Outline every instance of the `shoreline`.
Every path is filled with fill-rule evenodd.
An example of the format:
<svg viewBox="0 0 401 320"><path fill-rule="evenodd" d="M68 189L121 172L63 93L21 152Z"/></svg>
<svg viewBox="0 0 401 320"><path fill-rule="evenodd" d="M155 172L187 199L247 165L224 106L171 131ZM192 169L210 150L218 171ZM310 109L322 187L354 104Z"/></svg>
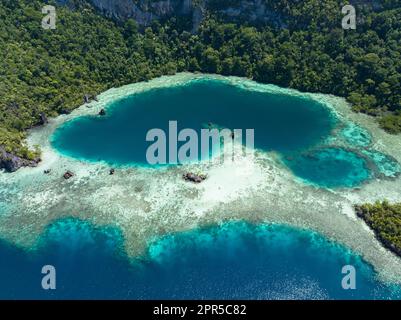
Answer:
<svg viewBox="0 0 401 320"><path fill-rule="evenodd" d="M394 144L395 139L380 129L374 121L359 114L352 115L350 109L344 99L320 94L304 93L271 85L259 84L247 79L210 75L184 73L111 89L98 96L99 100L75 109L71 114L50 119L48 125L30 130L28 140L29 145L39 144L43 149L43 161L35 168L24 168L10 175L9 182L5 181L4 174L0 174L0 185L23 186L19 196L22 203L16 205L25 209L23 213L13 210L17 215L16 221L0 215L0 222L5 222L5 227L0 226L0 235L15 243L26 244L34 242L46 225L59 218L71 215L88 220L98 226L106 225L111 222L120 227L125 239L125 248L128 256L134 256L144 249L152 237L172 232L180 232L235 219L250 221L285 224L296 227L310 229L351 249L375 268L381 278L401 283L401 259L384 249L364 223L357 218L352 205L387 198L391 201L400 199L399 193L395 192L401 185L400 177L390 181L375 180L361 186L360 190L326 190L304 185L296 180L289 171L279 165L276 154L259 152L255 161L241 159L243 166L250 168L251 174L237 172L234 181L227 175L232 169L228 165L204 164L198 166L211 174L209 179L199 186L188 185L177 179L185 168L167 168L159 172L141 168L124 168L110 181L105 172L108 165L104 163L89 163L63 156L52 149L49 140L55 129L67 121L83 115L95 115L103 108L110 106L110 102L154 88L183 85L197 79L221 79L250 90L260 90L264 92L286 94L317 100L329 106L340 116L367 129L379 150L401 161L401 148ZM72 168L76 175L73 181L61 181L61 173L67 168ZM18 223L29 222L29 228L18 233ZM52 175L43 176L43 169L52 168ZM176 216L170 216L165 212L176 212ZM33 222L30 214L40 220ZM294 206L299 211L294 215ZM315 212L309 212L312 206ZM287 202L290 194L291 202Z"/></svg>
<svg viewBox="0 0 401 320"><path fill-rule="evenodd" d="M379 226L375 226L375 222L370 215L376 215L376 214L380 216L380 212L377 212L376 208L377 204L366 204L358 206L357 204L355 207L355 211L358 217L365 222L368 227L373 231L377 240L383 244L383 246L392 252L396 255L401 258L401 247L394 242L394 240L386 239L386 236L381 234L381 231L386 231L381 229ZM387 210L389 210L388 203L380 203L377 205L386 207ZM389 221L382 221L382 223L396 223L397 222ZM390 209L395 216L396 213L392 210L395 210L394 207L390 207ZM369 211L372 210L373 212Z"/></svg>
<svg viewBox="0 0 401 320"><path fill-rule="evenodd" d="M401 250L397 248L390 242L383 238L379 233L379 231L374 228L373 227L363 216L361 216L357 215L359 216L361 220L363 220L366 224L374 233L377 240L388 250L392 252L401 259Z"/></svg>

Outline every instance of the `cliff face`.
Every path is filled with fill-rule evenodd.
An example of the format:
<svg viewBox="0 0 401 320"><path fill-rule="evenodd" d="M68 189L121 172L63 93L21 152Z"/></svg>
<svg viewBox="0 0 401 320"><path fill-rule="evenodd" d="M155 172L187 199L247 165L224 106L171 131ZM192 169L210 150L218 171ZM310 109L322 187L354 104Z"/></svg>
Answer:
<svg viewBox="0 0 401 320"><path fill-rule="evenodd" d="M152 21L179 15L190 16L193 22L193 28L196 30L208 11L223 17L229 21L268 22L269 24L281 27L286 27L285 9L278 12L276 4L273 0L79 0L88 2L100 12L107 17L123 21L132 17L140 26L148 26ZM379 0L350 0L351 4L359 6L372 6L377 10L380 6ZM76 0L56 0L59 4L73 7ZM300 0L289 0L286 9L292 6L292 1L294 6L300 6ZM339 9L343 3L339 1Z"/></svg>
<svg viewBox="0 0 401 320"><path fill-rule="evenodd" d="M175 14L182 15L192 14L193 6L192 0L166 0L162 1L132 0L90 0L93 6L102 12L104 15L121 20L125 20L129 18L133 18L141 25L149 25L152 20L170 16Z"/></svg>
<svg viewBox="0 0 401 320"><path fill-rule="evenodd" d="M269 21L277 24L281 24L281 17L267 8L263 0L232 0L228 1L220 0L85 0L89 3L105 16L119 20L124 20L132 18L140 25L144 26L148 26L153 20L157 20L175 15L191 16L194 26L194 30L199 25L207 11L213 12L223 16L230 20L231 19L243 18L249 21ZM69 5L73 6L73 0L57 0L60 5Z"/></svg>
<svg viewBox="0 0 401 320"><path fill-rule="evenodd" d="M84 0L89 3L100 12L107 17L119 20L126 20L130 18L136 20L139 25L146 26L150 24L154 20L176 15L193 15L197 8L196 3L200 3L201 6L204 0L134 0ZM74 0L57 0L59 5L66 5L74 8Z"/></svg>

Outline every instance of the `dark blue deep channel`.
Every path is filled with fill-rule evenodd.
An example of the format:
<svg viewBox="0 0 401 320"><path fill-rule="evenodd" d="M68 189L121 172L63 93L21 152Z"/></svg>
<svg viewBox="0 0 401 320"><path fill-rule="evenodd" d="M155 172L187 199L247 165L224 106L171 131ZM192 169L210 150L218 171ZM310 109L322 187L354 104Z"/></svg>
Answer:
<svg viewBox="0 0 401 320"><path fill-rule="evenodd" d="M280 225L254 225L241 222L233 222L214 227L199 229L184 233L167 236L152 243L146 255L141 259L128 260L122 253L121 234L114 228L97 229L83 221L69 219L59 221L50 226L42 237L40 247L34 251L27 252L0 242L0 298L71 299L284 299L401 299L400 287L385 285L377 281L371 267L349 251L312 232L299 230ZM41 290L41 267L50 264L57 269L56 291ZM354 265L357 273L355 290L343 290L341 284L343 265Z"/></svg>

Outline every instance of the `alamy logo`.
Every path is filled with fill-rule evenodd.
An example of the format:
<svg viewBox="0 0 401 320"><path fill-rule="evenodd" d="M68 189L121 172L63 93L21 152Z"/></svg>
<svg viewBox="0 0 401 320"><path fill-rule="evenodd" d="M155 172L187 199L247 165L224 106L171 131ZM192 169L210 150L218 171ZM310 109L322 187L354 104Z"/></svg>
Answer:
<svg viewBox="0 0 401 320"><path fill-rule="evenodd" d="M42 279L41 285L44 290L55 290L56 288L56 270L54 266L50 265L46 265L42 267L41 273L45 275Z"/></svg>
<svg viewBox="0 0 401 320"><path fill-rule="evenodd" d="M342 9L342 13L345 15L342 20L342 28L345 30L351 29L354 30L356 29L356 11L354 6L350 5L345 5Z"/></svg>
<svg viewBox="0 0 401 320"><path fill-rule="evenodd" d="M350 265L347 265L342 268L342 274L346 274L345 275L342 279L341 285L344 290L355 290L356 288L356 270L354 266Z"/></svg>
<svg viewBox="0 0 401 320"><path fill-rule="evenodd" d="M42 13L47 15L42 19L42 28L46 30L51 29L53 30L56 29L56 9L55 7L50 5L47 5L42 8Z"/></svg>
<svg viewBox="0 0 401 320"><path fill-rule="evenodd" d="M169 121L169 130L168 135L161 129L152 129L146 134L146 142L153 142L148 148L146 154L147 162L152 165L161 164L182 164L198 160L209 160L213 157L220 156L225 160L233 160L235 153L242 150L243 129L236 129L232 131L228 129L201 129L201 134L198 138L198 132L192 129L184 129L178 132L178 128L177 121ZM246 129L245 136L245 155L253 155L254 143L254 129ZM184 143L178 148L179 142ZM199 145L200 143L201 149L199 154Z"/></svg>

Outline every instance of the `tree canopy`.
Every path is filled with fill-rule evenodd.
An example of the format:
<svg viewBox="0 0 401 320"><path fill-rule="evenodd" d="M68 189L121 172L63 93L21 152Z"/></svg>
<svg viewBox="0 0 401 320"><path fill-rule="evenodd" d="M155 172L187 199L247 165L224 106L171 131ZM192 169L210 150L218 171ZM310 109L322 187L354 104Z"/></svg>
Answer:
<svg viewBox="0 0 401 320"><path fill-rule="evenodd" d="M333 0L315 1L264 0L265 5L281 17L281 25L228 19L210 10L196 34L191 32L185 17L173 17L162 22L154 22L146 28L141 27L132 19L124 22L111 20L99 14L85 1L78 1L75 9L57 6L57 30L45 30L41 28L43 2L36 0L2 0L0 6L0 144L9 151L28 158L34 157L36 153L24 147L25 130L39 123L41 112L50 117L68 112L80 105L85 93L95 94L108 88L183 71L193 71L250 77L259 82L271 83L304 91L327 93L344 97L351 103L354 110L376 116L381 126L391 133L401 133L401 4L394 0L384 1L381 7L375 11L370 7L364 7L360 11L357 30L342 30L341 25L341 1ZM212 1L209 6L224 6L222 2ZM227 1L231 5L239 0Z"/></svg>

